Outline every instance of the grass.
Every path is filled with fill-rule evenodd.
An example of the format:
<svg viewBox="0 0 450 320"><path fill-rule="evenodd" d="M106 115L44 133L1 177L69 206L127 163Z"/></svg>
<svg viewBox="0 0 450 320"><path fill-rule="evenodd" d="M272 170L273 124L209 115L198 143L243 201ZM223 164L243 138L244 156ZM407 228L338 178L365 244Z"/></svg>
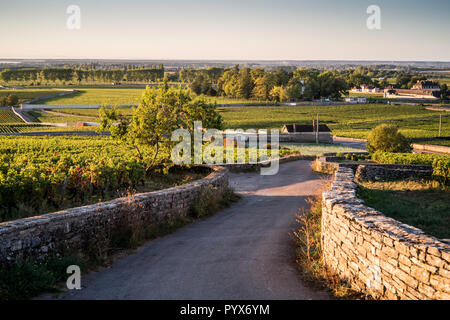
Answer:
<svg viewBox="0 0 450 320"><path fill-rule="evenodd" d="M262 103L267 103L263 101L250 100L248 99L241 99L222 97L213 97L215 98L210 98L211 100L216 102L218 104L243 104Z"/></svg>
<svg viewBox="0 0 450 320"><path fill-rule="evenodd" d="M384 94L382 93L377 94L369 93L350 92L349 92L349 96L352 97L365 97L375 99L382 99L384 98Z"/></svg>
<svg viewBox="0 0 450 320"><path fill-rule="evenodd" d="M0 90L0 98L7 96L10 94L16 95L19 99L19 103L22 103L30 100L36 98L40 97L53 95L62 92L57 90L39 89L17 89L15 90Z"/></svg>
<svg viewBox="0 0 450 320"><path fill-rule="evenodd" d="M319 191L317 195L308 199L309 207L307 210L299 212L297 216L298 229L294 233L294 237L296 245L297 260L296 261L300 269L303 279L313 286L328 290L337 298L344 299L361 298L361 294L352 290L348 284L340 280L339 277L326 268L323 261L323 253L321 243L321 229L322 201L321 196L322 192L329 188L329 182L324 184L324 187Z"/></svg>
<svg viewBox="0 0 450 320"><path fill-rule="evenodd" d="M403 180L401 181L379 182L363 182L358 189L358 197L364 200L367 205L378 210L387 216L391 217L406 224L411 225L423 230L427 234L443 239L450 239L450 191L448 187L442 186L437 181L423 181Z"/></svg>
<svg viewBox="0 0 450 320"><path fill-rule="evenodd" d="M94 122L98 119L91 119L83 117L78 117L74 115L69 115L65 116L65 115L52 114L43 110L32 110L27 112L30 116L34 118L37 122L44 123L65 123L67 122L69 126L73 126L78 122Z"/></svg>
<svg viewBox="0 0 450 320"><path fill-rule="evenodd" d="M66 271L68 266L73 265L78 265L82 271L86 271L86 261L80 257L68 255L60 257L51 257L41 261L35 261L31 259L26 259L18 260L13 264L6 266L0 267L0 300L23 300L31 298L44 291L50 291L54 292L59 290L59 283L68 277Z"/></svg>
<svg viewBox="0 0 450 320"><path fill-rule="evenodd" d="M419 144L425 144L432 145L445 146L450 147L450 139L445 139L447 140L441 139L443 140L415 140L414 143Z"/></svg>

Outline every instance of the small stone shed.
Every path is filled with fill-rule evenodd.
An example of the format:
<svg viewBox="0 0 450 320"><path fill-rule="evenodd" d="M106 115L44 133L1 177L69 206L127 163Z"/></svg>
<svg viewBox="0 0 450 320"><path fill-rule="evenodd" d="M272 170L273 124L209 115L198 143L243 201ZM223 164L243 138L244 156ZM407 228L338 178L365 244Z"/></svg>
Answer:
<svg viewBox="0 0 450 320"><path fill-rule="evenodd" d="M283 140L287 140L290 142L316 142L316 135L317 127L312 125L292 124L287 124L282 127L281 132L283 136ZM326 125L322 124L318 126L318 139L320 143L333 143L333 139L331 133L331 129Z"/></svg>

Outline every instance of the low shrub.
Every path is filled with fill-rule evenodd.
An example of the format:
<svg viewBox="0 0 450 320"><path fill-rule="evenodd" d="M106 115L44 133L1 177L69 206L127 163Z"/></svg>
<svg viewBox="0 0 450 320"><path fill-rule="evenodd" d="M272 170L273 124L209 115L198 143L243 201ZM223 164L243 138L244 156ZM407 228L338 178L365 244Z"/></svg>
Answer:
<svg viewBox="0 0 450 320"><path fill-rule="evenodd" d="M236 201L240 198L231 188L227 188L220 192L218 192L214 187L208 187L203 191L198 200L195 204L191 207L190 216L194 218L199 218L211 215L212 214L221 209L228 207L231 203Z"/></svg>
<svg viewBox="0 0 450 320"><path fill-rule="evenodd" d="M356 154L350 153L345 155L345 159L353 161L362 161L370 159L370 155L362 154Z"/></svg>
<svg viewBox="0 0 450 320"><path fill-rule="evenodd" d="M392 152L411 152L412 148L409 141L399 132L397 127L393 125L381 124L370 131L368 137L367 148L370 153L373 153L377 151Z"/></svg>
<svg viewBox="0 0 450 320"><path fill-rule="evenodd" d="M23 300L28 299L44 291L57 291L59 282L64 280L69 276L66 272L68 266L73 265L78 265L82 271L87 271L87 264L83 259L75 256L65 256L61 257L52 257L42 261L33 261L29 259L18 260L12 264L0 267L0 300Z"/></svg>
<svg viewBox="0 0 450 320"><path fill-rule="evenodd" d="M443 181L444 184L448 184L450 181L450 159L435 159L433 162L433 175L439 178Z"/></svg>

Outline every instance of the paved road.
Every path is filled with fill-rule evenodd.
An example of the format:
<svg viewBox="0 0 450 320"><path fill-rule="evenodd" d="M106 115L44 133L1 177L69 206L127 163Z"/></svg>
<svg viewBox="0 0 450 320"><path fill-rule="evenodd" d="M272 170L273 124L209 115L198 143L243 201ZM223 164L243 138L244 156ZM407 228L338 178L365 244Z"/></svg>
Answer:
<svg viewBox="0 0 450 320"><path fill-rule="evenodd" d="M277 176L262 176L257 173L246 173L232 174L230 182L243 197L239 202L207 219L196 222L177 231L170 235L150 242L138 249L136 253L117 261L109 268L82 277L83 290L64 293L60 298L69 299L329 299L328 293L317 291L305 286L302 282L295 264L295 256L291 233L296 225L295 218L298 208L305 205L305 199L314 193L320 185L321 181L310 169L310 161L298 161L282 164Z"/></svg>
<svg viewBox="0 0 450 320"><path fill-rule="evenodd" d="M361 140L362 141L358 141L358 139L354 139L342 137L336 137L336 135L333 139L333 142L337 144L342 144L342 145L354 148L366 150L366 142Z"/></svg>

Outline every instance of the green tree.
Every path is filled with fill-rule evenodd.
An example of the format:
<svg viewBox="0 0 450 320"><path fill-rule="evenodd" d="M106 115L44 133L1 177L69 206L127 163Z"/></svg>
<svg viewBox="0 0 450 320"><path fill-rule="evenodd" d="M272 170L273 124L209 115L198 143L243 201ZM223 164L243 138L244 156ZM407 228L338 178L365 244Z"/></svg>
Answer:
<svg viewBox="0 0 450 320"><path fill-rule="evenodd" d="M287 87L286 88L286 92L288 96L288 99L293 99L297 100L302 98L303 96L303 91L302 93L303 88L303 84L300 80L296 78L292 78L288 83Z"/></svg>
<svg viewBox="0 0 450 320"><path fill-rule="evenodd" d="M447 98L448 92L448 88L447 84L442 84L440 87L440 91L441 99L443 99L443 100Z"/></svg>
<svg viewBox="0 0 450 320"><path fill-rule="evenodd" d="M281 86L274 86L270 93L271 98L277 102L284 102L288 100L289 98L289 96L285 87Z"/></svg>
<svg viewBox="0 0 450 320"><path fill-rule="evenodd" d="M249 99L252 93L252 92L254 85L253 80L250 73L250 69L247 68L243 68L245 69L240 70L239 74L238 89L237 88L239 98Z"/></svg>
<svg viewBox="0 0 450 320"><path fill-rule="evenodd" d="M348 83L350 87L359 86L363 84L370 85L374 84L370 76L364 74L360 74L360 73L355 72L349 76Z"/></svg>
<svg viewBox="0 0 450 320"><path fill-rule="evenodd" d="M205 87L207 87L207 82L205 76L202 74L198 74L195 78L191 85L191 87L192 91L198 95L206 93L205 92Z"/></svg>
<svg viewBox="0 0 450 320"><path fill-rule="evenodd" d="M253 88L252 92L252 96L256 99L262 101L266 100L270 100L271 97L270 94L271 91L275 85L275 80L272 74L268 73L265 73L264 76L260 77L261 78L256 79L254 88Z"/></svg>
<svg viewBox="0 0 450 320"><path fill-rule="evenodd" d="M211 128L222 129L223 125L222 117L215 109L215 105L208 103L204 97L193 98L191 90L166 86L162 86L158 89L147 87L137 108L133 109L133 115L130 119L119 114L117 108L107 109L102 107L99 114L101 123L100 130L110 130L112 137L135 148L140 159L148 159L147 173L157 163L169 163L171 149L175 143L171 141L172 132L177 129L184 128L193 131L194 121L202 121L203 128Z"/></svg>
<svg viewBox="0 0 450 320"><path fill-rule="evenodd" d="M15 95L13 94L9 94L6 100L6 105L9 106L17 106L19 102L19 98Z"/></svg>
<svg viewBox="0 0 450 320"><path fill-rule="evenodd" d="M373 153L377 151L388 152L400 153L404 153L411 152L412 148L408 140L399 132L397 127L393 125L382 124L372 129L368 136L367 148L370 153Z"/></svg>

